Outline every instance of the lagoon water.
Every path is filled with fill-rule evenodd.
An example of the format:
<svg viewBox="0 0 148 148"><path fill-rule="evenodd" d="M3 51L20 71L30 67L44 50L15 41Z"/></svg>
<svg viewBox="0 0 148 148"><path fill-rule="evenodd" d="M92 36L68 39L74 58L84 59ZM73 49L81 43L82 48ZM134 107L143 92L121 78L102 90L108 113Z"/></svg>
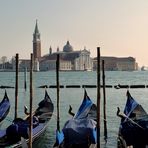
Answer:
<svg viewBox="0 0 148 148"><path fill-rule="evenodd" d="M103 103L102 99L102 88L101 91L101 148L115 148L117 144L118 126L119 128L120 119L116 115L117 107L119 106L122 112L126 101L126 93L127 89L106 88L107 110L107 118L108 136L108 140L106 145L104 144L103 129L103 118L102 114L103 112L102 107ZM68 114L68 108L71 103L74 112L76 112L83 98L84 88L60 88L60 123L61 129L67 120L72 117ZM130 85L139 84L148 85L148 71L120 72L122 71L108 71L105 73L106 79L106 85L115 85L119 84L126 85ZM44 89L37 87L43 85L56 85L56 75L55 71L50 71L48 72L39 72L33 73L33 104L33 108L35 109L39 101L43 99L44 95ZM60 84L65 86L68 85L96 85L97 79L96 72L60 72ZM54 110L54 115L50 121L47 129L43 136L33 145L33 147L40 148L52 148L55 141L56 121L56 88L48 88L47 90L54 104L55 109ZM18 99L18 117L23 117L25 116L23 112L23 106L26 105L29 107L29 72L27 75L27 91L24 90L24 73L20 72L19 75L19 91L18 89L19 94ZM139 89L129 89L133 97L144 107L147 112L148 110L148 88ZM5 120L1 126L1 130L10 124L14 117L14 107L15 93L15 89L6 89L11 102L11 108L10 112ZM0 72L0 85L15 86L15 72ZM96 103L97 95L97 88L86 88L88 94L92 100ZM5 89L0 89L0 97L2 100L4 93Z"/></svg>

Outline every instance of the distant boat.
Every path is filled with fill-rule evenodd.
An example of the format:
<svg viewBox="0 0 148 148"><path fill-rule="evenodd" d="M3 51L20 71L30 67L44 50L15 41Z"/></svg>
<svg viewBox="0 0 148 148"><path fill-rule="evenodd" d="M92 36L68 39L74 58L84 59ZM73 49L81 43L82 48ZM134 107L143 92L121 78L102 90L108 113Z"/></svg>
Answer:
<svg viewBox="0 0 148 148"><path fill-rule="evenodd" d="M142 66L141 69L141 71L147 71L148 69L148 67L144 66Z"/></svg>
<svg viewBox="0 0 148 148"><path fill-rule="evenodd" d="M84 71L92 71L92 69L85 68Z"/></svg>

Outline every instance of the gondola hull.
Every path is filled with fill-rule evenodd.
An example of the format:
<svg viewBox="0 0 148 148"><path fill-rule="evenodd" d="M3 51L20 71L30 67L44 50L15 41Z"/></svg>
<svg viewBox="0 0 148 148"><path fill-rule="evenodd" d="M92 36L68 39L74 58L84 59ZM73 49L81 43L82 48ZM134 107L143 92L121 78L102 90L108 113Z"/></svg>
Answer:
<svg viewBox="0 0 148 148"><path fill-rule="evenodd" d="M44 133L48 125L48 122L44 124L41 124L40 127L41 127L39 131L35 133L33 133L32 141L33 143L41 137ZM22 142L21 141L11 146L13 148L18 148L22 147ZM28 138L26 141L27 145L29 142ZM39 127L38 126L38 128L39 128Z"/></svg>
<svg viewBox="0 0 148 148"><path fill-rule="evenodd" d="M22 146L22 142L21 140L22 136L24 140L27 145L29 141L29 136L28 132L29 128L29 122L28 122L30 117L29 116L24 120L19 118L15 119L11 125L4 130L2 131L1 129L0 134L0 147L5 147L9 146L13 148L23 147ZM43 100L39 103L39 106L34 113L33 117L33 121L32 138L32 142L33 142L39 138L44 132L45 131L52 116L54 108L53 104L50 98L47 93L47 91L45 91L45 96ZM15 128L16 127L18 128Z"/></svg>
<svg viewBox="0 0 148 148"><path fill-rule="evenodd" d="M9 99L7 95L7 92L5 91L4 97L2 101L0 103L0 123L2 123L2 122L6 117L8 114L10 110L10 103Z"/></svg>

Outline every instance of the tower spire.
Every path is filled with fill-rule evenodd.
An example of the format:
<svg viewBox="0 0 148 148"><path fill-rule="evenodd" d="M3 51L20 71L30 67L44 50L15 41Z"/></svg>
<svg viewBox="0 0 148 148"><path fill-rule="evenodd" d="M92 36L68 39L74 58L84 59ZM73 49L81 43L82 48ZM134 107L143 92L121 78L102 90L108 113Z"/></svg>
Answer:
<svg viewBox="0 0 148 148"><path fill-rule="evenodd" d="M35 27L34 34L39 34L38 25L38 20L36 18L36 23Z"/></svg>

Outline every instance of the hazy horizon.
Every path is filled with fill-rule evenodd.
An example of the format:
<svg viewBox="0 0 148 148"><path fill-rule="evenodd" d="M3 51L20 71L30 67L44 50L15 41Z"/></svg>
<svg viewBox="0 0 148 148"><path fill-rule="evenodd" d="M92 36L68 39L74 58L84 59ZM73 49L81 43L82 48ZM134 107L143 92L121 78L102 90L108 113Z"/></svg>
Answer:
<svg viewBox="0 0 148 148"><path fill-rule="evenodd" d="M81 0L77 1L65 0L46 0L42 1L38 0L24 1L15 0L11 1L6 0L2 0L0 7L0 17L1 21L0 28L0 36L1 44L0 42L1 57L6 55L9 59L16 54L14 53L19 53L20 58L29 58L32 51L32 45L33 35L36 19L38 20L38 24L39 30L41 34L41 39L42 55L48 54L50 45L55 52L58 46L62 50L68 39L75 50L82 50L85 46L91 53L91 58L96 56L97 47L101 47L101 55L104 56L127 57L131 56L135 58L139 65L140 66L148 66L147 54L148 46L147 37L148 39L148 16L147 18L148 10L148 1L146 0L138 1L140 0L123 0L125 1L117 0L108 0L110 1L96 0L91 1L89 0Z"/></svg>

